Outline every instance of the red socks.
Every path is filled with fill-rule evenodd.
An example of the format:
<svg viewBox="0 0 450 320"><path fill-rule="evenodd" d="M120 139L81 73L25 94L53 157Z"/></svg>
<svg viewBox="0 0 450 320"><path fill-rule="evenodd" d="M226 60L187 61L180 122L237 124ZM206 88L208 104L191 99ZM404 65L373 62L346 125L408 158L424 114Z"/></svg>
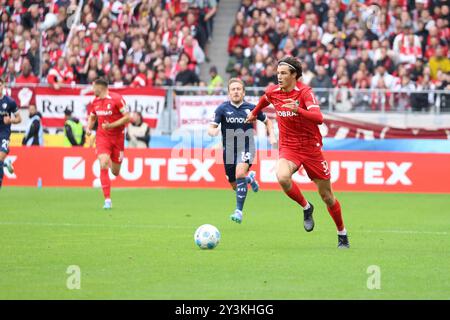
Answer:
<svg viewBox="0 0 450 320"><path fill-rule="evenodd" d="M109 176L109 169L101 169L100 172L100 179L103 192L105 199L110 199L110 195L111 183Z"/></svg>
<svg viewBox="0 0 450 320"><path fill-rule="evenodd" d="M298 203L303 207L305 207L308 203L306 199L305 199L297 185L293 182L292 181L291 189L287 192L286 193L289 197Z"/></svg>
<svg viewBox="0 0 450 320"><path fill-rule="evenodd" d="M343 231L344 229L344 225L342 217L341 209L340 204L336 198L335 203L332 207L327 207L328 211L335 223L338 231Z"/></svg>

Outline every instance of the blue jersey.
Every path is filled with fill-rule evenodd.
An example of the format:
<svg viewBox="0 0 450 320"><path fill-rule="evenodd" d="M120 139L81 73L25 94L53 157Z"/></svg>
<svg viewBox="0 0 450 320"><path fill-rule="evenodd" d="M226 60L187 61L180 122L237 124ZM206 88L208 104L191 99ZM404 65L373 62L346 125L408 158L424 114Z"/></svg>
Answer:
<svg viewBox="0 0 450 320"><path fill-rule="evenodd" d="M248 115L255 107L255 105L244 101L240 106L235 106L229 101L228 101L221 104L215 111L214 118L212 124L221 125L222 140L225 153L229 154L231 159L234 154L234 162L241 162L252 161L254 154L255 144L254 140L253 123L244 123ZM265 122L268 117L261 111L257 116L258 120Z"/></svg>
<svg viewBox="0 0 450 320"><path fill-rule="evenodd" d="M11 115L16 113L19 111L16 102L11 97L4 95L4 96L0 98L0 135L3 136L9 136L11 132L11 125L9 124L5 125L3 119L6 115L7 116L11 117Z"/></svg>

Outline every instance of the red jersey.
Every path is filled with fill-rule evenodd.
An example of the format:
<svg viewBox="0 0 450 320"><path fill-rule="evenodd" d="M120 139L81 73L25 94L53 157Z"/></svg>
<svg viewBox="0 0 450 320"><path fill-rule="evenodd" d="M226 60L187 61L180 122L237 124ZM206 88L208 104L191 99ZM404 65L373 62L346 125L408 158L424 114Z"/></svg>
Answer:
<svg viewBox="0 0 450 320"><path fill-rule="evenodd" d="M96 116L98 120L97 139L111 139L124 138L124 133L125 125L111 129L105 130L102 128L102 124L107 122L112 123L120 119L126 111L126 102L120 94L109 92L105 98L101 98L95 97L91 103L90 107L91 113Z"/></svg>
<svg viewBox="0 0 450 320"><path fill-rule="evenodd" d="M299 108L307 110L314 108L320 108L311 88L301 82L297 82L296 86L292 91L288 92L282 91L279 85L274 85L267 88L265 93L264 98L275 107L277 120L279 129L279 143L280 149L284 148L297 150L303 152L309 152L317 150L322 144L322 137L317 123L307 119L299 113L295 113L289 109L281 107L286 103L285 99L291 99L297 101Z"/></svg>

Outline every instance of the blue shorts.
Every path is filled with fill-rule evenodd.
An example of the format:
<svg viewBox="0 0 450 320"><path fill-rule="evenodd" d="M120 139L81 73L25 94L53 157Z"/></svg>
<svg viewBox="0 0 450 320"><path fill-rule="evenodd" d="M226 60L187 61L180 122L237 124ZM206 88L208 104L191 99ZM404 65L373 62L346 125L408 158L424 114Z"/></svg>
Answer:
<svg viewBox="0 0 450 320"><path fill-rule="evenodd" d="M0 132L0 152L3 152L7 154L9 153L9 152L10 134L1 134Z"/></svg>
<svg viewBox="0 0 450 320"><path fill-rule="evenodd" d="M232 183L236 181L236 168L239 163L245 163L249 164L249 169L252 165L252 163L254 159L254 155L250 152L246 151L238 153L234 153L233 156L234 155L233 159L227 159L226 156L226 151L224 151L223 154L224 167L227 178L230 183Z"/></svg>

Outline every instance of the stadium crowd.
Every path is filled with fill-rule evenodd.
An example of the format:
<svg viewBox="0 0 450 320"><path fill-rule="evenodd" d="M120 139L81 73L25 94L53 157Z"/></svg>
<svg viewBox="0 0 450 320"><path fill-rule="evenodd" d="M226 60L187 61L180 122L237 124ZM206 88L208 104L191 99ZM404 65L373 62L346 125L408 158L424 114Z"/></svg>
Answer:
<svg viewBox="0 0 450 320"><path fill-rule="evenodd" d="M217 10L217 0L85 0L82 7L80 23L73 23L79 0L24 0L0 0L0 73L7 83L47 83L57 89L64 84L86 84L101 76L107 78L114 87L129 86L140 87L177 84L182 85L199 83L199 65L208 59L205 45L211 39L214 16ZM53 13L57 20L55 25L42 32L42 46L44 50L41 59L39 50L41 30L47 13Z"/></svg>
<svg viewBox="0 0 450 320"><path fill-rule="evenodd" d="M382 103L387 111L394 107L399 110L410 108L417 110L428 107L435 98L432 94L420 94L410 95L397 93L391 98L390 90L405 89L418 90L437 89L450 90L450 64L449 55L450 31L449 1L441 0L383 0L379 1L331 0L242 0L241 6L236 15L234 25L230 33L228 47L229 59L226 71L230 76L242 78L247 85L266 86L271 83L276 83L275 61L286 55L298 56L303 63L303 81L315 88L333 88L338 89L335 101L337 105L349 95L347 88L366 89L385 89L385 93L363 92L352 96L353 103L361 109L380 109ZM328 93L315 91L323 103L327 103ZM450 101L444 101L443 108L450 108Z"/></svg>

